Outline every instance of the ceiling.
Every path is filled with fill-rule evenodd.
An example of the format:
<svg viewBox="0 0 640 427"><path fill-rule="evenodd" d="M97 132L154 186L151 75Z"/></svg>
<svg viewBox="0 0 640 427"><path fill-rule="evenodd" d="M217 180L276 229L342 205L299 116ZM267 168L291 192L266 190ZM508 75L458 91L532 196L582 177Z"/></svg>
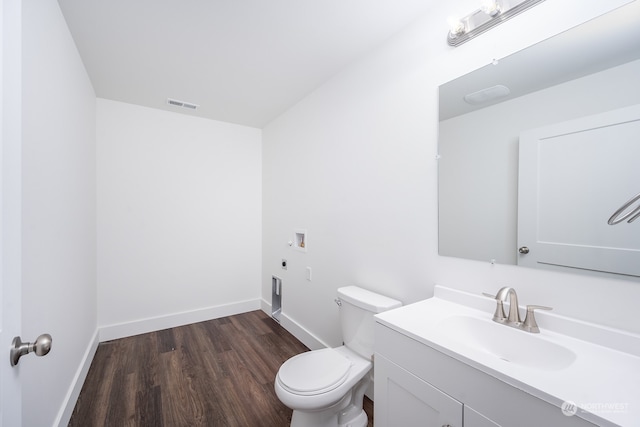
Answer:
<svg viewBox="0 0 640 427"><path fill-rule="evenodd" d="M262 128L355 59L365 54L405 27L435 4L434 0L81 0L57 0L60 6L98 97L189 114L232 123ZM167 97L199 105L198 109L193 111L167 104Z"/></svg>

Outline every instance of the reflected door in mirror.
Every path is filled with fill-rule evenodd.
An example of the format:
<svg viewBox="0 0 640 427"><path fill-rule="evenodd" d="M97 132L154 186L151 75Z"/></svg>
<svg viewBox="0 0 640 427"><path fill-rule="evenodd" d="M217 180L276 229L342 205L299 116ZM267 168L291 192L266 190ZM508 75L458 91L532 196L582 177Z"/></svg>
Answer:
<svg viewBox="0 0 640 427"><path fill-rule="evenodd" d="M518 265L538 268L541 264L590 270L627 275L640 276L640 223L623 223L613 226L608 224L608 218L629 196L630 186L636 188L634 194L640 191L640 105L629 107L523 132L520 137L518 228L518 245L529 247L529 253L518 255Z"/></svg>

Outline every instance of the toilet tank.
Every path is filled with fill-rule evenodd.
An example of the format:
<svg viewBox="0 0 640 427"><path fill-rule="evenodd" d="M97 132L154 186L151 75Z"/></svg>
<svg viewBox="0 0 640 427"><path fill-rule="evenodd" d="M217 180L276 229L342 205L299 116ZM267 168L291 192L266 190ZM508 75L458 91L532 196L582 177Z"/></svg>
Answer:
<svg viewBox="0 0 640 427"><path fill-rule="evenodd" d="M374 328L375 324L374 315L394 308L400 307L403 304L399 301L367 290L356 286L341 287L337 290L338 298L341 302L340 309L340 320L344 345L353 351L365 358L370 359L374 350Z"/></svg>

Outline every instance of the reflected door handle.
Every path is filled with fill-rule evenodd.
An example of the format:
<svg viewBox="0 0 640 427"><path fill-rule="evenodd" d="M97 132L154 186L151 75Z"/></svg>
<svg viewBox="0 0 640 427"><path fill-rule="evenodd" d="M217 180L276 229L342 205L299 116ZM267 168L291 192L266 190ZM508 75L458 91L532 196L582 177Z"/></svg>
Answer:
<svg viewBox="0 0 640 427"><path fill-rule="evenodd" d="M19 336L14 338L10 352L10 360L11 366L15 366L18 364L20 357L34 351L37 356L44 356L48 354L52 345L52 337L48 334L42 334L32 343L23 343Z"/></svg>
<svg viewBox="0 0 640 427"><path fill-rule="evenodd" d="M522 247L520 247L518 251L521 254L528 254L530 250L529 249L528 247L524 246Z"/></svg>

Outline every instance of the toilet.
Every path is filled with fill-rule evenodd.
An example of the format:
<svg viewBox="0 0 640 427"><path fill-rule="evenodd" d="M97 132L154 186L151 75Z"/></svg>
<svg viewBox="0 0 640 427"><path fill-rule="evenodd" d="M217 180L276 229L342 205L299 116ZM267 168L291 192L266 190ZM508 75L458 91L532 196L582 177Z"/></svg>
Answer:
<svg viewBox="0 0 640 427"><path fill-rule="evenodd" d="M274 387L278 397L285 405L293 410L291 427L367 427L368 418L363 408L364 395L373 377L372 361L375 314L401 306L401 302L356 286L338 288L336 301L340 308L340 320L344 345L336 348L329 348L302 353L287 360L280 368L277 374Z"/></svg>

